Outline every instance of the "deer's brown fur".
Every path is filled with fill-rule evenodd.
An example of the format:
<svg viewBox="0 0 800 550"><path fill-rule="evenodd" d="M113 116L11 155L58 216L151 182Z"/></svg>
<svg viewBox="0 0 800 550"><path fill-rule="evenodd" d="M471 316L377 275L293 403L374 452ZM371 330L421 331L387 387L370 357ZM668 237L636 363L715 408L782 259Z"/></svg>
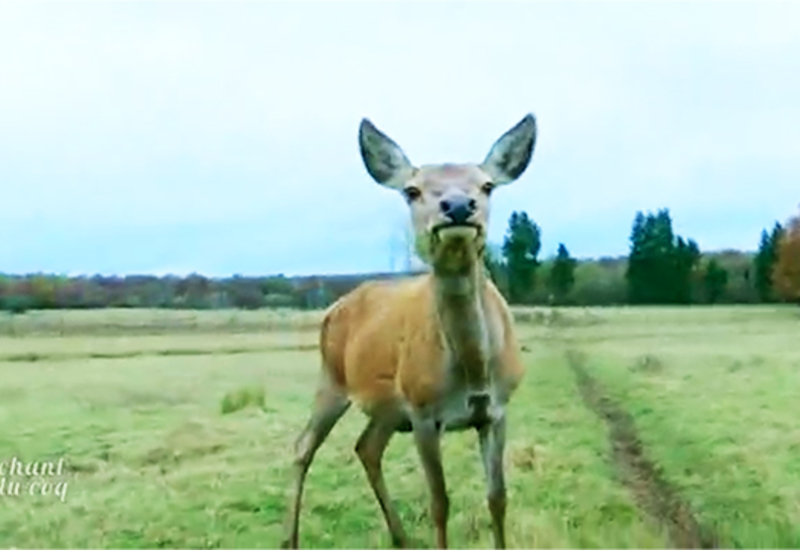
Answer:
<svg viewBox="0 0 800 550"><path fill-rule="evenodd" d="M434 403L445 388L447 376L446 349L441 322L435 310L433 275L423 274L407 280L370 282L364 284L334 304L324 317L320 342L324 369L328 370L330 379L348 393L367 413L374 404L390 401L406 401L414 407L424 407ZM491 326L498 336L500 347L494 361L499 369L493 374L513 392L522 378L523 370L513 329L512 317L505 300L491 281L486 279L484 291L487 312L492 318Z"/></svg>

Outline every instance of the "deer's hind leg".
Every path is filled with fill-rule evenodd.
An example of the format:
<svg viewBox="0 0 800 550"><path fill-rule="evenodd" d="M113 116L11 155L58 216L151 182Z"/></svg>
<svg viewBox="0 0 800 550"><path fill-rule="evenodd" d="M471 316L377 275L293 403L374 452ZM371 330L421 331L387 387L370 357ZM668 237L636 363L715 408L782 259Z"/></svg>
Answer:
<svg viewBox="0 0 800 550"><path fill-rule="evenodd" d="M298 548L299 536L299 517L305 478L317 450L325 440L336 423L349 408L351 401L344 390L335 384L323 369L315 397L312 414L303 430L296 441L293 474L293 487L289 502L289 509L286 536L282 544L282 548Z"/></svg>

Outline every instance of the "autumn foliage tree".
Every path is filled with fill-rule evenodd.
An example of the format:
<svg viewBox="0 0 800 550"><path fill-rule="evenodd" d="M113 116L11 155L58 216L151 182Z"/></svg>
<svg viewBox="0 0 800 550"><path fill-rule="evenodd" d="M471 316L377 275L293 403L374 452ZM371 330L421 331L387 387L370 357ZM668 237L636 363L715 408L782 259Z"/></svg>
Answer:
<svg viewBox="0 0 800 550"><path fill-rule="evenodd" d="M800 213L789 221L777 245L777 261L773 273L773 279L774 289L783 300L800 303Z"/></svg>

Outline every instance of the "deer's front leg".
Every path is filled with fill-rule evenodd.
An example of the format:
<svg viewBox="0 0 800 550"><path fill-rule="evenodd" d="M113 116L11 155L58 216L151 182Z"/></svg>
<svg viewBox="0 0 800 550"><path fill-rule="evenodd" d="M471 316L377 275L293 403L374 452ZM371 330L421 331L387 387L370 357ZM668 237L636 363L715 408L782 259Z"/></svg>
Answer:
<svg viewBox="0 0 800 550"><path fill-rule="evenodd" d="M480 448L487 480L487 493L488 507L490 512L495 545L496 548L505 548L505 520L507 499L504 475L503 458L506 435L506 424L504 411L500 411L492 416L491 420L482 425L478 429Z"/></svg>
<svg viewBox="0 0 800 550"><path fill-rule="evenodd" d="M438 548L447 548L447 525L449 510L449 503L441 458L441 433L434 418L430 415L424 415L412 414L413 434L430 490L431 500L431 513L436 531Z"/></svg>

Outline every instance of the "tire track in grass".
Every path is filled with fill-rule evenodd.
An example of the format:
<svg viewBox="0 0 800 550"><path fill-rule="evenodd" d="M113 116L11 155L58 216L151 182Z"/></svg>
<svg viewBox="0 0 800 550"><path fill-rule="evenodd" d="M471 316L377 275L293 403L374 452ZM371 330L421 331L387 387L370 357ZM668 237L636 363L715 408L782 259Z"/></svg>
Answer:
<svg viewBox="0 0 800 550"><path fill-rule="evenodd" d="M666 529L673 544L678 548L717 548L719 544L716 535L699 524L690 507L681 497L678 490L663 477L659 466L647 457L632 416L625 411L609 397L600 383L590 375L585 366L586 360L585 354L570 349L566 354L567 361L576 378L577 384L585 405L607 423L614 463L624 484L628 487L639 507Z"/></svg>

